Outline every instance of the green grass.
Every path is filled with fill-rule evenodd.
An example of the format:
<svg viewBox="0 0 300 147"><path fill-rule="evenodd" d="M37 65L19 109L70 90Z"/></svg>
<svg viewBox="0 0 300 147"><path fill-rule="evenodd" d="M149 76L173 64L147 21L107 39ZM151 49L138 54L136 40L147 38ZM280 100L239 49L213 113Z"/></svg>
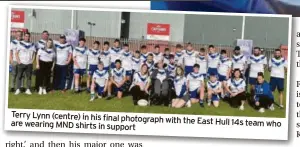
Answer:
<svg viewBox="0 0 300 147"><path fill-rule="evenodd" d="M230 107L228 103L221 101L219 107L217 108L205 106L205 108L200 108L199 104L195 104L190 108L184 108L178 109L161 106L152 106L144 107L134 106L130 96L125 97L121 100L114 98L110 100L101 99L97 99L93 102L89 102L90 95L85 92L79 94L75 94L71 91L66 92L68 93L63 94L57 91L52 94L43 95L41 96L36 93L32 93L34 94L29 96L23 93L19 95L15 96L13 93L9 93L8 102L8 108L33 109L62 110L92 111L119 112L125 112L148 113L177 114L183 114L206 115L233 116L239 116L262 117L270 117L285 118L285 109L280 109L277 107L275 107L275 111L271 111L267 110L266 112L262 114L258 112L247 104L245 106L245 110L243 111ZM275 102L279 103L278 102L278 94L276 91L275 96ZM270 73L266 72L266 80L269 80L269 74ZM284 104L285 106L285 99Z"/></svg>

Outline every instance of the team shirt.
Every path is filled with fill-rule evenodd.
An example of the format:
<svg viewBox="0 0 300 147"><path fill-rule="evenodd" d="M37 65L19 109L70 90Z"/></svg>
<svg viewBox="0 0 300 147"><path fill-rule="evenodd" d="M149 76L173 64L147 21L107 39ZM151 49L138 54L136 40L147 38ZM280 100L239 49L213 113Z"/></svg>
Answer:
<svg viewBox="0 0 300 147"><path fill-rule="evenodd" d="M110 54L110 58L111 56L110 61L112 63L116 63L114 62L118 59L121 59L122 53L122 49L119 47L111 47L109 50Z"/></svg>
<svg viewBox="0 0 300 147"><path fill-rule="evenodd" d="M220 54L218 53L209 53L207 56L208 68L217 68L220 60L219 61L220 57Z"/></svg>
<svg viewBox="0 0 300 147"><path fill-rule="evenodd" d="M176 70L176 65L174 64L168 64L166 68L167 68L168 73L171 78L175 78Z"/></svg>
<svg viewBox="0 0 300 147"><path fill-rule="evenodd" d="M72 46L68 43L60 44L62 43L57 42L53 45L55 46L56 56L56 64L59 65L67 65L67 63L66 63L68 60L70 54L72 54Z"/></svg>
<svg viewBox="0 0 300 147"><path fill-rule="evenodd" d="M42 39L41 39L36 43L35 47L36 45L36 50L38 50L42 48L45 48L46 44L46 41Z"/></svg>
<svg viewBox="0 0 300 147"><path fill-rule="evenodd" d="M136 72L133 77L133 81L131 86L130 89L134 86L138 84L136 83L140 83L141 84L140 86L141 90L144 90L146 86L150 79L149 80L149 76L148 74L142 75L142 73L140 72Z"/></svg>
<svg viewBox="0 0 300 147"><path fill-rule="evenodd" d="M52 49L50 49L42 48L38 50L37 55L39 56L39 60L46 62L53 62L55 57L55 51Z"/></svg>
<svg viewBox="0 0 300 147"><path fill-rule="evenodd" d="M132 70L132 56L131 52L127 51L129 52L125 52L125 50L122 54L121 58L122 62L122 67L127 71Z"/></svg>
<svg viewBox="0 0 300 147"><path fill-rule="evenodd" d="M271 69L271 77L282 78L284 78L285 77L284 72L285 74L285 70L283 69L287 68L287 61L282 57L278 59L277 59L273 57L274 58L271 58L269 62L269 66Z"/></svg>
<svg viewBox="0 0 300 147"><path fill-rule="evenodd" d="M225 58L221 58L219 62L218 69L218 73L223 76L227 76L228 71L231 69L232 65L232 61L228 58L227 57Z"/></svg>
<svg viewBox="0 0 300 147"><path fill-rule="evenodd" d="M164 64L170 64L170 54L168 55L164 54L163 56L163 60Z"/></svg>
<svg viewBox="0 0 300 147"><path fill-rule="evenodd" d="M196 63L200 65L199 72L202 74L206 74L207 72L207 60L205 56L201 56L199 55L196 60Z"/></svg>
<svg viewBox="0 0 300 147"><path fill-rule="evenodd" d="M183 50L180 52L175 52L174 58L176 65L180 65L179 66L183 64L184 51Z"/></svg>
<svg viewBox="0 0 300 147"><path fill-rule="evenodd" d="M18 45L19 47L19 43L20 41L15 39L13 41L12 39L10 46L10 50L13 54L13 61L17 61L16 56L15 56L17 51Z"/></svg>
<svg viewBox="0 0 300 147"><path fill-rule="evenodd" d="M241 78L237 79L239 80L233 79L229 79L227 82L227 86L230 88L231 92L236 93L239 91L244 90L245 90L245 85L246 87L245 81Z"/></svg>
<svg viewBox="0 0 300 147"><path fill-rule="evenodd" d="M196 62L197 55L196 51L188 51L186 50L183 58L183 62L184 66L194 66L194 65Z"/></svg>
<svg viewBox="0 0 300 147"><path fill-rule="evenodd" d="M154 61L150 62L147 61L143 62L147 65L149 73L151 74L154 69L155 69L154 65L155 65Z"/></svg>
<svg viewBox="0 0 300 147"><path fill-rule="evenodd" d="M273 99L274 101L274 97L271 90L270 91L270 87L269 82L268 84L265 80L262 84L256 84L255 87L255 100L258 101L259 101L260 97L265 96L266 96L270 99Z"/></svg>
<svg viewBox="0 0 300 147"><path fill-rule="evenodd" d="M19 53L19 58L21 63L26 65L34 63L33 62L34 58L34 54L36 51L34 43L30 42L20 41L18 47L17 46L17 50Z"/></svg>
<svg viewBox="0 0 300 147"><path fill-rule="evenodd" d="M222 88L222 83L219 81L217 81L213 82L209 80L208 82L207 80L207 89L212 89L210 90L216 91L221 88Z"/></svg>
<svg viewBox="0 0 300 147"><path fill-rule="evenodd" d="M164 58L162 53L160 52L158 53L153 53L153 59L155 63L159 63L157 62L164 59Z"/></svg>
<svg viewBox="0 0 300 147"><path fill-rule="evenodd" d="M147 57L149 53L148 52L144 54L144 53L139 54L142 55L140 57L142 62L145 62L147 59Z"/></svg>
<svg viewBox="0 0 300 147"><path fill-rule="evenodd" d="M115 68L111 70L111 76L115 79L113 80L119 84L123 81L124 76L125 78L126 72L124 68L120 68L120 69Z"/></svg>
<svg viewBox="0 0 300 147"><path fill-rule="evenodd" d="M185 95L187 92L187 79L183 76L176 76L176 78L174 80L174 84L175 92L177 97L181 97Z"/></svg>
<svg viewBox="0 0 300 147"><path fill-rule="evenodd" d="M100 56L100 50L90 49L87 51L88 59L88 64L91 65L98 65Z"/></svg>
<svg viewBox="0 0 300 147"><path fill-rule="evenodd" d="M87 61L88 54L88 50L87 47L75 47L74 51L73 52L73 57L75 57L77 62L79 66L79 67L76 66L74 62L74 69L86 69Z"/></svg>
<svg viewBox="0 0 300 147"><path fill-rule="evenodd" d="M199 73L192 72L190 73L189 73L187 77L187 81L189 82L189 91L193 91L199 88L201 88L201 84L204 80L204 78L202 74L198 72Z"/></svg>
<svg viewBox="0 0 300 147"><path fill-rule="evenodd" d="M245 65L247 62L247 57L245 55L241 54L239 55L233 55L232 58L232 63L233 69L240 69L242 71L246 70L245 69Z"/></svg>
<svg viewBox="0 0 300 147"><path fill-rule="evenodd" d="M102 87L104 87L106 83L106 82L109 78L109 74L107 70L99 70L99 69L95 71L93 75L93 79L95 79L96 84Z"/></svg>
<svg viewBox="0 0 300 147"><path fill-rule="evenodd" d="M140 71L141 63L142 63L141 58L137 58L133 56L131 59L132 67L133 70L135 70L135 72Z"/></svg>
<svg viewBox="0 0 300 147"><path fill-rule="evenodd" d="M267 63L267 58L263 55L256 56L252 55L249 58L249 60L248 64L251 64L250 69L250 76L251 78L255 78L257 77L257 73L260 72L264 72L264 65L268 64Z"/></svg>
<svg viewBox="0 0 300 147"><path fill-rule="evenodd" d="M156 78L159 79L162 84L163 80L165 80L166 79L168 74L166 70L164 69L158 69L158 74L157 72Z"/></svg>
<svg viewBox="0 0 300 147"><path fill-rule="evenodd" d="M111 56L110 57L110 53L107 49L107 51L102 51L100 54L100 61L103 62L104 67L106 67L106 68L110 66Z"/></svg>

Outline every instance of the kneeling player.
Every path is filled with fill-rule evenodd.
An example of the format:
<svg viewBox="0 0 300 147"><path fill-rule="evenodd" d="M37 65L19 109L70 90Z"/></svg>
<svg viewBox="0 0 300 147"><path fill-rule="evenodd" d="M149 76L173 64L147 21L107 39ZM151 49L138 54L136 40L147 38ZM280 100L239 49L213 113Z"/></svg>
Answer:
<svg viewBox="0 0 300 147"><path fill-rule="evenodd" d="M102 98L104 94L107 90L108 82L109 75L107 70L104 70L104 66L103 62L100 62L98 65L98 70L96 70L93 74L91 88L91 97L90 101L93 101L95 98L95 90L96 90L98 97L98 98Z"/></svg>
<svg viewBox="0 0 300 147"><path fill-rule="evenodd" d="M216 79L218 78L216 76L213 72L211 75L210 73L209 81L207 83L208 99L208 106L210 106L212 102L215 107L218 107L219 105L219 100L220 95L223 95L222 83Z"/></svg>
<svg viewBox="0 0 300 147"><path fill-rule="evenodd" d="M204 107L203 101L204 97L204 79L203 75L199 72L199 64L195 64L193 67L193 72L189 73L187 77L187 83L192 104L193 103L201 102L200 103L201 108L202 107ZM200 97L200 102L199 100L199 95Z"/></svg>
<svg viewBox="0 0 300 147"><path fill-rule="evenodd" d="M111 70L111 75L108 90L108 98L111 98L111 94L113 86L114 86L114 91L117 92L117 98L121 99L123 94L124 86L125 81L126 83L126 71L121 66L121 60L117 59L115 62L115 66L117 67Z"/></svg>
<svg viewBox="0 0 300 147"><path fill-rule="evenodd" d="M172 107L177 108L182 108L185 104L187 107L191 107L191 103L189 97L189 95L187 91L187 81L185 77L184 76L184 72L182 67L177 67L176 70L176 75L174 79L174 85L176 96L176 98L172 100Z"/></svg>

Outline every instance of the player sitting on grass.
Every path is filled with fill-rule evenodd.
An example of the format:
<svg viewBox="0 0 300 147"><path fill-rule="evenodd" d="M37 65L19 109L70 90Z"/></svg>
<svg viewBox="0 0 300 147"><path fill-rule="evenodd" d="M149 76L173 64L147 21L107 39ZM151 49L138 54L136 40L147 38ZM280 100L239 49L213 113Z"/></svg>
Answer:
<svg viewBox="0 0 300 147"><path fill-rule="evenodd" d="M131 87L130 86L130 90L132 97L134 106L135 105L137 105L139 100L143 99L146 100L147 100L148 96L148 88L149 88L148 84L150 80L149 77L148 68L146 64L143 64L141 67L141 68L140 72L136 72L133 77L133 81Z"/></svg>
<svg viewBox="0 0 300 147"><path fill-rule="evenodd" d="M259 110L259 112L263 113L265 112L265 108L270 109L272 112L274 109L274 104L273 106L274 101L274 97L270 88L269 84L264 80L264 76L262 72L259 72L257 76L257 84L255 86L255 97L254 95L255 100L255 104L256 106Z"/></svg>
<svg viewBox="0 0 300 147"><path fill-rule="evenodd" d="M218 108L219 104L220 95L223 95L222 83L219 81L217 79L216 75L213 73L211 73L209 79L209 81L207 83L208 102L208 106L211 106L211 101L216 108L217 106Z"/></svg>
<svg viewBox="0 0 300 147"><path fill-rule="evenodd" d="M87 50L88 50L86 46L85 45L86 40L83 38L82 37L79 41L79 46L74 48L73 54L74 68L75 86L75 93L79 93L80 91L80 84L82 80L81 81L81 77L85 74L86 70L87 60Z"/></svg>
<svg viewBox="0 0 300 147"><path fill-rule="evenodd" d="M97 93L98 98L102 98L104 94L107 90L108 83L109 79L109 74L107 70L104 70L104 66L103 62L100 62L98 65L98 69L93 73L92 77L91 92L91 96L90 101L92 101L94 100L96 95L95 94L95 90Z"/></svg>
<svg viewBox="0 0 300 147"><path fill-rule="evenodd" d="M199 64L195 64L193 67L193 72L189 73L187 77L187 85L189 92L191 100L191 103L196 103L200 102L200 106L203 107L204 107L204 88L205 90L204 83L204 77L199 72ZM199 99L200 96L200 101Z"/></svg>
<svg viewBox="0 0 300 147"><path fill-rule="evenodd" d="M182 67L177 67L176 70L176 76L174 80L174 85L176 96L176 98L172 100L172 105L170 105L174 108L181 108L186 105L187 107L191 107L191 102L189 96L189 94L187 90L187 80L184 75L184 72Z"/></svg>
<svg viewBox="0 0 300 147"><path fill-rule="evenodd" d="M114 64L115 64L116 68L112 69L111 71L111 75L108 88L108 98L111 98L111 93L113 89L115 93L116 91L117 93L117 98L121 99L123 95L124 88L124 84L126 81L126 74L125 69L121 67L121 60L117 59Z"/></svg>

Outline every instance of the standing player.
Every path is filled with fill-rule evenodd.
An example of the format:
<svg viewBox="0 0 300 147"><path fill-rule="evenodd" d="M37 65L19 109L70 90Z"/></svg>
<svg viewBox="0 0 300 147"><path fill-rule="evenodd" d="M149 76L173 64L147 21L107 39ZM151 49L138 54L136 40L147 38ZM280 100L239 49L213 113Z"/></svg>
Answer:
<svg viewBox="0 0 300 147"><path fill-rule="evenodd" d="M146 45L142 45L140 49L141 51L140 50L141 54L140 54L142 62L145 62L147 59L149 53L148 53ZM153 57L153 54L152 55Z"/></svg>
<svg viewBox="0 0 300 147"><path fill-rule="evenodd" d="M267 62L267 58L263 55L262 55L259 47L254 47L253 55L251 55L249 59L248 64L250 64L250 70L249 79L249 83L251 86L251 92L253 96L254 94L254 87L256 83L257 79L257 74L260 72L264 73L264 70L266 66Z"/></svg>
<svg viewBox="0 0 300 147"><path fill-rule="evenodd" d="M107 90L108 83L109 79L109 74L107 70L104 70L104 65L101 61L98 65L98 68L93 74L91 88L91 96L90 101L93 101L95 98L95 90L97 93L98 98L102 98L104 94Z"/></svg>
<svg viewBox="0 0 300 147"><path fill-rule="evenodd" d="M170 49L169 48L165 48L164 52L163 57L164 64L169 64L170 60L170 54L171 56L170 51Z"/></svg>
<svg viewBox="0 0 300 147"><path fill-rule="evenodd" d="M120 46L120 41L119 39L115 39L115 40L113 45L114 46L109 49L111 60L110 59L111 64L111 68L115 68L115 62L116 60L121 58L122 54L122 50Z"/></svg>
<svg viewBox="0 0 300 147"><path fill-rule="evenodd" d="M70 44L66 42L66 36L64 35L60 35L60 37L59 42L56 42L54 46L55 46L56 56L55 61L54 72L53 85L53 89L56 90L60 90L64 93L66 89L66 81L68 69L68 65L70 64L72 57L72 48Z"/></svg>
<svg viewBox="0 0 300 147"><path fill-rule="evenodd" d="M123 67L126 73L126 81L131 81L132 73L132 54L129 50L129 46L128 44L124 44L123 47L123 52L121 58L122 63L122 67Z"/></svg>
<svg viewBox="0 0 300 147"><path fill-rule="evenodd" d="M221 50L221 56L219 60L218 69L217 67L218 71L218 79L221 83L222 82L224 88L226 85L226 81L230 78L231 74L232 63L230 59L227 56L226 50Z"/></svg>
<svg viewBox="0 0 300 147"><path fill-rule="evenodd" d="M183 67L184 65L185 76L186 76L190 73L192 72L194 67L193 67L196 63L197 53L195 52L191 43L188 43L187 48L187 49L183 58ZM199 64L198 65L199 67Z"/></svg>
<svg viewBox="0 0 300 147"><path fill-rule="evenodd" d="M169 73L169 77L173 80L175 77L176 63L175 65L174 55L171 54L169 57L169 64L167 64L167 70Z"/></svg>
<svg viewBox="0 0 300 147"><path fill-rule="evenodd" d="M88 50L87 52L88 60L88 68L89 68L87 80L87 91L91 90L90 89L90 84L91 78L96 70L98 69L98 65L100 56L100 51L99 49L100 43L99 41L95 41L93 44L93 48Z"/></svg>
<svg viewBox="0 0 300 147"><path fill-rule="evenodd" d="M160 51L160 48L158 44L157 46L156 44L155 49L153 53L154 58L153 59L155 64L158 63L159 60L163 60L164 56L163 55Z"/></svg>
<svg viewBox="0 0 300 147"><path fill-rule="evenodd" d="M216 108L217 106L218 108L219 104L220 95L223 95L222 83L221 82L217 80L217 74L216 76L213 72L211 75L210 73L209 81L207 83L208 102L208 106L211 106L211 101Z"/></svg>
<svg viewBox="0 0 300 147"><path fill-rule="evenodd" d="M17 49L21 40L22 40L22 33L21 31L17 31L16 33L16 37L15 39L11 41L10 48L10 64L12 67L12 74L11 83L11 87L10 91L13 92L15 91L17 78L18 71L17 68L17 64L18 64L15 54L16 56ZM22 85L23 87L23 82Z"/></svg>
<svg viewBox="0 0 300 147"><path fill-rule="evenodd" d="M124 68L122 68L121 63L122 65L121 60L117 59L115 62L116 68L112 69L111 71L111 75L108 88L108 98L111 98L111 94L112 90L116 91L117 93L117 98L120 99L121 99L123 94L124 88L124 84L126 80L126 73Z"/></svg>
<svg viewBox="0 0 300 147"><path fill-rule="evenodd" d="M86 70L87 60L87 54L88 50L86 46L85 47L85 42L86 42L85 38L80 38L79 42L79 46L75 48L73 52L74 70L74 75L75 79L74 84L75 82L75 93L79 93L80 91L80 86L82 79L81 77L85 74Z"/></svg>
<svg viewBox="0 0 300 147"><path fill-rule="evenodd" d="M132 72L134 75L135 72L139 72L140 70L140 69L142 62L140 56L140 51L136 50L138 51L135 51L134 56L131 58L132 62L131 61L132 65Z"/></svg>
<svg viewBox="0 0 300 147"><path fill-rule="evenodd" d="M184 52L182 49L182 45L181 44L177 44L176 46L176 50L174 60L175 58L175 64L178 66L182 66L183 63L181 62L183 62Z"/></svg>
<svg viewBox="0 0 300 147"><path fill-rule="evenodd" d="M103 69L108 71L110 68L111 63L110 65L111 58L109 50L109 42L107 41L104 42L103 50L100 55L100 59L103 64L104 67L105 68Z"/></svg>
<svg viewBox="0 0 300 147"><path fill-rule="evenodd" d="M284 85L285 73L287 69L287 62L282 56L281 51L280 49L276 49L274 52L274 57L270 59L269 64L269 69L271 73L270 78L270 84L271 90L273 93L274 95L274 91L275 91L277 87L277 89L279 93L279 98L280 108L283 108L283 97Z"/></svg>
<svg viewBox="0 0 300 147"><path fill-rule="evenodd" d="M208 60L208 76L212 73L216 74L217 76L218 72L217 67L218 67L220 56L220 54L216 52L216 48L212 45L209 45L209 52L207 58L208 58L207 62Z"/></svg>
<svg viewBox="0 0 300 147"><path fill-rule="evenodd" d="M201 74L205 77L206 77L207 69L207 58L205 54L205 49L203 48L201 48L199 54L199 55L196 59L196 63L199 64L200 68L199 70L200 74Z"/></svg>
<svg viewBox="0 0 300 147"><path fill-rule="evenodd" d="M199 64L195 64L193 67L193 72L190 72L187 77L187 85L191 100L191 103L196 103L200 102L200 106L203 107L204 107L204 89L205 89L204 84L204 78L199 72ZM200 101L199 99L200 96Z"/></svg>
<svg viewBox="0 0 300 147"><path fill-rule="evenodd" d="M155 68L155 65L153 59L153 54L151 53L149 53L147 57L147 59L144 63L147 65L150 76L152 72Z"/></svg>
<svg viewBox="0 0 300 147"><path fill-rule="evenodd" d="M33 63L35 56L36 50L34 44L35 43L30 42L30 33L25 33L24 38L24 40L19 42L16 53L16 59L18 63L17 68L18 72L17 79L17 89L15 93L15 95L18 95L20 92L21 83L23 76L24 72L25 74L27 86L26 94L30 95L32 94L30 90L31 86L31 79L33 67Z"/></svg>
<svg viewBox="0 0 300 147"><path fill-rule="evenodd" d="M238 47L237 45L234 49L234 53L232 57L232 69L235 70L233 69L238 69L244 74L245 74L247 66L247 60L246 56L245 56L241 53L239 45Z"/></svg>

